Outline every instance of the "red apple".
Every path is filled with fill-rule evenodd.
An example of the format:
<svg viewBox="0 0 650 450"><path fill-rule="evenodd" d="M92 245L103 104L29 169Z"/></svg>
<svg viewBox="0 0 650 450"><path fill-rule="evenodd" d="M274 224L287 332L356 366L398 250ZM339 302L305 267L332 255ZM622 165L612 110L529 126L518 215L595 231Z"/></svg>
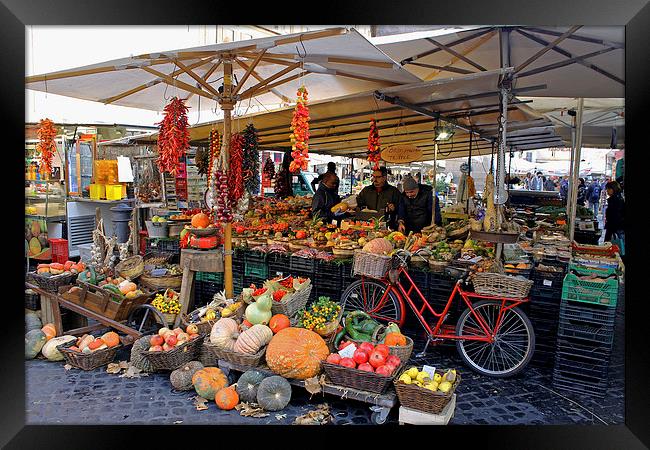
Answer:
<svg viewBox="0 0 650 450"><path fill-rule="evenodd" d="M160 335L155 335L151 337L150 342L151 346L161 346L164 342L164 340L162 336Z"/></svg>
<svg viewBox="0 0 650 450"><path fill-rule="evenodd" d="M190 340L194 339L199 337L199 334L190 334L189 336Z"/></svg>
<svg viewBox="0 0 650 450"><path fill-rule="evenodd" d="M155 352L163 351L163 347L160 345L155 345L157 346L152 346L150 349L150 351L157 351Z"/></svg>
<svg viewBox="0 0 650 450"><path fill-rule="evenodd" d="M388 357L390 353L390 350L388 346L384 344L377 344L375 347L375 351L377 351L381 352L384 356L384 357Z"/></svg>
<svg viewBox="0 0 650 450"><path fill-rule="evenodd" d="M374 350L374 346L371 343L367 342L362 342L358 347L358 349L363 351L367 353L369 355Z"/></svg>
<svg viewBox="0 0 650 450"><path fill-rule="evenodd" d="M176 335L170 334L168 334L165 339L165 343L171 347L175 346L178 342Z"/></svg>
<svg viewBox="0 0 650 450"><path fill-rule="evenodd" d="M386 359L386 363L387 365L391 365L395 367L399 367L401 363L399 356L395 355L389 355Z"/></svg>
<svg viewBox="0 0 650 450"><path fill-rule="evenodd" d="M360 364L357 368L360 370L370 372L374 372L374 370L372 366L368 363L362 363L364 364Z"/></svg>
<svg viewBox="0 0 650 450"><path fill-rule="evenodd" d="M339 364L342 366L351 368L355 368L356 366L356 364L352 358L342 358Z"/></svg>
<svg viewBox="0 0 650 450"><path fill-rule="evenodd" d="M168 345L170 344L164 343L162 347L163 352L164 351L168 351L174 348L175 347Z"/></svg>
<svg viewBox="0 0 650 450"><path fill-rule="evenodd" d="M379 351L377 350L376 350L371 353L369 358L369 362L375 369L381 366L385 365L386 359L385 355Z"/></svg>
<svg viewBox="0 0 650 450"><path fill-rule="evenodd" d="M188 341L189 340L189 336L187 333L181 332L176 336L177 338L178 344L180 344Z"/></svg>
<svg viewBox="0 0 650 450"><path fill-rule="evenodd" d="M326 361L329 363L336 364L338 365L342 359L340 355L336 353L332 353L327 357Z"/></svg>
<svg viewBox="0 0 650 450"><path fill-rule="evenodd" d="M391 371L391 375L396 370L398 366L395 366L391 364L385 364L385 367L389 368Z"/></svg>
<svg viewBox="0 0 650 450"><path fill-rule="evenodd" d="M179 335L178 334L183 332L183 330L179 327L176 328L172 330L175 335Z"/></svg>
<svg viewBox="0 0 650 450"><path fill-rule="evenodd" d="M353 357L355 363L360 364L367 363L369 358L369 354L364 351L360 349L358 349L354 352Z"/></svg>
<svg viewBox="0 0 650 450"><path fill-rule="evenodd" d="M172 331L168 329L170 328L164 327L163 327L159 329L158 332L159 335L164 337L167 332Z"/></svg>
<svg viewBox="0 0 650 450"><path fill-rule="evenodd" d="M390 366L384 365L377 367L375 371L378 374L386 376L390 376L391 375L393 371Z"/></svg>

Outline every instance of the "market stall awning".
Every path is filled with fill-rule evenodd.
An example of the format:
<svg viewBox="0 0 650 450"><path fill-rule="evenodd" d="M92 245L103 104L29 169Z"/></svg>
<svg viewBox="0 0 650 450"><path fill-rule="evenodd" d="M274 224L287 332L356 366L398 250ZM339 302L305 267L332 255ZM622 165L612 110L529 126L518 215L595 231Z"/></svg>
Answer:
<svg viewBox="0 0 650 450"><path fill-rule="evenodd" d="M382 147L394 144L414 144L423 150L423 160L433 160L435 118L378 99L377 95L387 98L398 98L449 120L453 120L466 129L471 129L477 134L472 139L472 155L490 154L493 148L490 140L496 138L499 98L498 85L499 79L506 71L497 70L470 75L386 88L310 103L310 152L351 157L365 158L370 119L374 117L378 123ZM516 151L565 145L555 133L553 124L514 96L510 100L508 115L508 144ZM277 111L241 116L234 119L234 127L242 129L251 122L258 130L261 148L269 149L290 148L289 130L293 109L286 108ZM468 132L457 129L452 140L439 143L439 159L468 156L470 147L470 138ZM218 121L191 128L191 139L196 142L206 140L212 128L222 123ZM524 86L515 89L514 94L534 92L542 86ZM150 142L155 141L155 135L149 138Z"/></svg>
<svg viewBox="0 0 650 450"><path fill-rule="evenodd" d="M26 77L26 88L56 94L110 104L161 111L173 95L188 99L186 103L194 110L214 110L223 81L223 59L232 56L236 89L240 108L253 110L257 107L275 108L295 101L296 90L302 82L309 84L309 97L314 100L418 81L416 77L387 56L354 29L332 28L317 31L212 45L129 57L57 72Z"/></svg>
<svg viewBox="0 0 650 450"><path fill-rule="evenodd" d="M552 97L623 98L625 85L624 66L624 36L625 30L623 26L582 27L578 26L568 27L491 26L439 36L427 37L377 46L422 80L433 80L448 77L452 75L476 73L506 66L513 66L518 80L516 86L524 83L528 85L545 84L545 89L535 92L535 96Z"/></svg>

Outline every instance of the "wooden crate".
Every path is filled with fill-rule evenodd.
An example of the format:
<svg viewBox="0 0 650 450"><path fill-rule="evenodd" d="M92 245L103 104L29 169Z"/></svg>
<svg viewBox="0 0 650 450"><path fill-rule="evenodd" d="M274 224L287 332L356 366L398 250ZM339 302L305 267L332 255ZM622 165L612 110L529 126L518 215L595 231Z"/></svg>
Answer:
<svg viewBox="0 0 650 450"><path fill-rule="evenodd" d="M399 421L400 425L406 424L421 425L447 425L453 417L454 415L456 403L456 394L453 394L452 398L443 410L441 414L431 414L400 406L399 411Z"/></svg>
<svg viewBox="0 0 650 450"><path fill-rule="evenodd" d="M72 293L67 292L71 286L64 286L59 289L59 294L62 298L103 316L109 319L117 321L125 320L132 309L136 306L146 303L153 293L146 293L140 296L130 299L120 299L115 294L96 286L79 281L78 282L80 289Z"/></svg>

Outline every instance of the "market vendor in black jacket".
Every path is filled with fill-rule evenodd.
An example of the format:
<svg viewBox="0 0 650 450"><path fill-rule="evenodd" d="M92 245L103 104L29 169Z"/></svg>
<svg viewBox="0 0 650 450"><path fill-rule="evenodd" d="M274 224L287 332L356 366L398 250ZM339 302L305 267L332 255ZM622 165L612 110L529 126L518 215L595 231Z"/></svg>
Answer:
<svg viewBox="0 0 650 450"><path fill-rule="evenodd" d="M398 230L404 233L414 232L415 233L420 232L423 228L431 225L432 216L434 205L434 198L432 186L417 183L409 174L404 179L402 184L403 188L398 209ZM438 198L435 195L435 225L442 225L442 220Z"/></svg>
<svg viewBox="0 0 650 450"><path fill-rule="evenodd" d="M356 197L358 210L366 208L380 212L385 214L387 225L392 229L397 229L396 217L401 194L398 189L387 182L387 167L380 167L372 172L372 178L373 184L365 187L362 190Z"/></svg>
<svg viewBox="0 0 650 450"><path fill-rule="evenodd" d="M339 177L334 173L330 172L326 172L323 176L318 188L312 199L312 216L318 215L325 222L331 222L332 219L336 218L331 211L331 208L338 203L340 203L341 199L338 193Z"/></svg>

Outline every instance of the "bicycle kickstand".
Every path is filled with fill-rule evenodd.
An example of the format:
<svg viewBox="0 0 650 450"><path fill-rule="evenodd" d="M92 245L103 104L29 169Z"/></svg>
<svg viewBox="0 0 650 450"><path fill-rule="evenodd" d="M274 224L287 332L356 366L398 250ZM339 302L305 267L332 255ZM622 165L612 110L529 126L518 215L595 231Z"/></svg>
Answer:
<svg viewBox="0 0 650 450"><path fill-rule="evenodd" d="M421 352L416 354L416 358L417 356L418 358L426 356L426 354L428 347L434 340L432 337L431 339L430 335L427 339L427 341L424 348ZM436 341L439 341L441 339L435 339Z"/></svg>

